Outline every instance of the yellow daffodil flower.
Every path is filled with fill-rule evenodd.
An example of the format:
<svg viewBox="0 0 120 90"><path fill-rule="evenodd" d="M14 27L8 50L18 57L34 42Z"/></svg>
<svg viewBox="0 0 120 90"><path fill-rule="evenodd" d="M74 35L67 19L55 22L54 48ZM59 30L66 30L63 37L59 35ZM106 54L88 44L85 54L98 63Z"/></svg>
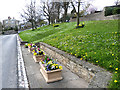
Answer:
<svg viewBox="0 0 120 90"><path fill-rule="evenodd" d="M115 73L117 73L116 71Z"/></svg>
<svg viewBox="0 0 120 90"><path fill-rule="evenodd" d="M114 43L111 44L114 45Z"/></svg>
<svg viewBox="0 0 120 90"><path fill-rule="evenodd" d="M118 70L118 68L115 68L115 70Z"/></svg>
<svg viewBox="0 0 120 90"><path fill-rule="evenodd" d="M115 83L119 81L115 80L114 80Z"/></svg>
<svg viewBox="0 0 120 90"><path fill-rule="evenodd" d="M114 56L114 54L111 55Z"/></svg>
<svg viewBox="0 0 120 90"><path fill-rule="evenodd" d="M96 62L98 62L97 60Z"/></svg>
<svg viewBox="0 0 120 90"><path fill-rule="evenodd" d="M112 65L108 66L111 67L112 67Z"/></svg>

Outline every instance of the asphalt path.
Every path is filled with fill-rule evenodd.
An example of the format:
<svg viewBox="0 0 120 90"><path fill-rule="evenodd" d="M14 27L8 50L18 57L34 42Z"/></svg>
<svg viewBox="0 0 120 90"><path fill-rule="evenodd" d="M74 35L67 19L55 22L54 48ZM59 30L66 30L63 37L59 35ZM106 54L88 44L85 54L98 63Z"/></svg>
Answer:
<svg viewBox="0 0 120 90"><path fill-rule="evenodd" d="M1 67L0 68L0 72L2 72L2 80L1 78L2 82L2 88L17 88L17 34L13 34L11 35L4 35L0 36L0 51L3 53L0 53L1 56L0 57L3 57L1 58L0 59L0 66L3 66Z"/></svg>

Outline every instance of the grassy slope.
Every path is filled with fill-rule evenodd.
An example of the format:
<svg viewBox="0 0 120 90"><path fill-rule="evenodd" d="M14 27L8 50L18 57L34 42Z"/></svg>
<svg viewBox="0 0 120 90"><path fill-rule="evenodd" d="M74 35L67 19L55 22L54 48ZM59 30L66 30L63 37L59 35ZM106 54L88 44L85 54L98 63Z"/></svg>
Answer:
<svg viewBox="0 0 120 90"><path fill-rule="evenodd" d="M59 27L54 28L53 26L49 26L41 27L40 30L30 31L32 30L25 31L20 33L20 36L23 40L35 43L37 42L41 42L41 41L58 48L71 54L76 56L77 57L81 59L79 60L85 60L89 62L93 63L102 67L114 73L113 78L113 79L110 84L109 87L119 87L120 80L119 73L118 74L119 68L117 71L116 68L120 67L118 66L120 62L118 59L118 37L118 25L117 20L107 20L103 21L89 21L85 22L85 26L84 28L76 29L75 30L76 22L66 23L61 23ZM119 81L116 83L113 81L115 80Z"/></svg>

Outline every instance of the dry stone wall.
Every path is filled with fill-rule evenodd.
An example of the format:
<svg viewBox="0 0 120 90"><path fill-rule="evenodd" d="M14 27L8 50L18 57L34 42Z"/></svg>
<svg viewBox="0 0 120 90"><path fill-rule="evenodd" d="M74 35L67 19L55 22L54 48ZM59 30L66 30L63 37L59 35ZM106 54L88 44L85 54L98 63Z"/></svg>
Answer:
<svg viewBox="0 0 120 90"><path fill-rule="evenodd" d="M103 88L107 87L108 83L109 85L108 81L111 80L111 76L112 74L104 70L104 69L89 63L85 61L79 59L73 56L68 54L63 51L60 50L45 43L41 42L40 43L40 48L44 50L48 56L49 56L54 59L55 59L70 70L71 71L76 74L80 77L81 77L86 80L89 84L89 88Z"/></svg>
<svg viewBox="0 0 120 90"><path fill-rule="evenodd" d="M94 21L99 20L116 20L120 19L120 14L108 16L104 16L104 11L98 13L94 13L83 17L80 17L80 21L93 21L96 20ZM73 22L77 21L77 18L72 19L71 17L70 21Z"/></svg>

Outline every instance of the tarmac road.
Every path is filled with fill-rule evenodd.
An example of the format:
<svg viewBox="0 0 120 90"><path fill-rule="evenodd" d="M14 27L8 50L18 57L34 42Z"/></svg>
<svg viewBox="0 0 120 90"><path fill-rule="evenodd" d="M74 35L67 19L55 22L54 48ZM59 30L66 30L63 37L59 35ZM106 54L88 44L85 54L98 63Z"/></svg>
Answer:
<svg viewBox="0 0 120 90"><path fill-rule="evenodd" d="M2 80L2 88L17 88L17 34L13 34L11 35L4 35L0 36L0 51L3 53L0 53L1 56L0 57L3 57L1 58L0 59L0 66L3 66L1 67L0 68L0 72L2 72L2 79L0 81Z"/></svg>

